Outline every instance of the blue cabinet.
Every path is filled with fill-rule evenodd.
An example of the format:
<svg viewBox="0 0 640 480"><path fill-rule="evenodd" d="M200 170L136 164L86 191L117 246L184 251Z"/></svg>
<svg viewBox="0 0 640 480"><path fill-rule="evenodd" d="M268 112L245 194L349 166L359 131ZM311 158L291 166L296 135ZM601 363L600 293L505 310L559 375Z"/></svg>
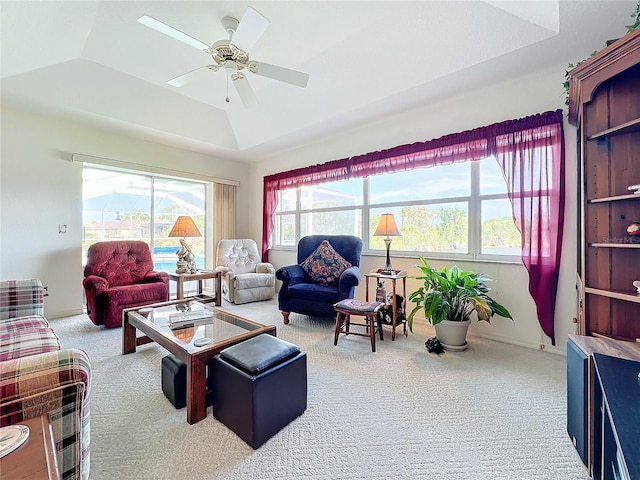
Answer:
<svg viewBox="0 0 640 480"><path fill-rule="evenodd" d="M594 355L613 357L617 360L627 359L635 363L640 362L640 343L623 341L602 337L570 335L567 345L567 432L580 457L594 480L601 480L621 478L626 479L631 478L640 480L638 476L627 477L624 469L620 469L613 473L614 460L618 457L626 459L616 464L630 464L627 455L623 456L624 450L619 451L615 446L615 438L611 437L614 427L609 418L601 415L605 400L598 371L595 366ZM640 422L640 406L636 403L628 403L636 408L632 412ZM610 393L609 401L617 399L616 405L620 404L619 396L615 393ZM635 438L636 445L640 448L640 431ZM640 381L636 378L634 384L640 388ZM640 393L635 401L640 401ZM630 434L624 438L634 437ZM639 453L636 461L640 461ZM612 380L606 379L605 384ZM609 370L607 376L612 374Z"/></svg>
<svg viewBox="0 0 640 480"><path fill-rule="evenodd" d="M594 447L599 465L594 464L594 468L599 467L600 480L640 480L640 362L594 353L594 362L597 375L596 391L601 392L599 407L595 412L601 416L600 431L595 433Z"/></svg>
<svg viewBox="0 0 640 480"><path fill-rule="evenodd" d="M589 358L587 354L576 345L573 341L569 341L567 345L567 431L572 442L585 466L589 466L589 456L588 451L589 447L588 400L588 384Z"/></svg>

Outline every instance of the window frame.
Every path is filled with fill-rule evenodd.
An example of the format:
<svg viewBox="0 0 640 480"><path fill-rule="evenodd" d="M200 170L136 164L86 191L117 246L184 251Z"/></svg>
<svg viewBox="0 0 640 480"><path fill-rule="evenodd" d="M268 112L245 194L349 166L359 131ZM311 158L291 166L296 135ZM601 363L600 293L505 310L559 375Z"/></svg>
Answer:
<svg viewBox="0 0 640 480"><path fill-rule="evenodd" d="M521 263L521 252L512 255L506 254L492 254L482 253L482 201L510 199L507 192L480 194L480 161L471 160L463 163L470 163L470 195L398 202L370 203L370 177L361 178L363 190L362 194L363 204L354 206L328 207L315 209L309 208L301 209L301 191L303 187L295 187L291 189L281 190L279 194L295 190L296 199L295 204L295 210L280 210L280 206L285 202L279 202L274 215L274 226L273 237L270 248L276 250L295 250L301 235L301 221L302 215L313 213L326 213L344 211L361 211L362 222L360 236L363 240L363 254L381 256L386 255L386 250L370 247L370 233L368 232L371 210L376 209L395 209L407 206L424 206L448 203L467 203L468 226L467 237L469 254L448 252L420 251L414 254L407 250L396 250L391 243L391 251L394 257L416 258L420 255L427 258L477 262L508 263ZM294 245L277 244L280 229L278 217L294 215L295 236ZM329 185L335 182L326 182L317 185ZM420 168L436 169L438 166ZM493 157L485 157L485 161Z"/></svg>

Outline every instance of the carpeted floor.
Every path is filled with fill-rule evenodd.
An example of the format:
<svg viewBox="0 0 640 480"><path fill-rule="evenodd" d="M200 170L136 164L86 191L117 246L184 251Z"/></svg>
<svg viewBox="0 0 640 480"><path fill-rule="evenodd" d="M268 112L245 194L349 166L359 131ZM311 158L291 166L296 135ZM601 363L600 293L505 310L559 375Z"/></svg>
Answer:
<svg viewBox="0 0 640 480"><path fill-rule="evenodd" d="M96 327L83 315L51 321L64 347L83 348L90 356L93 368L91 410L91 480L148 479L390 479L585 480L589 478L566 433L565 357L478 338L469 338L469 348L463 352L448 352L440 356L426 352L424 340L433 333L427 325L418 325L414 334L391 341L390 330L373 354L367 338L342 336L334 347L332 319L318 319L292 314L290 325L283 325L275 300L238 306L225 304L225 308L263 323L276 324L279 337L299 345L308 355L308 410L255 452L211 415L194 426L186 423L186 409L175 410L160 389L161 358L168 353L154 343L140 347L134 355L121 355L121 330Z"/></svg>

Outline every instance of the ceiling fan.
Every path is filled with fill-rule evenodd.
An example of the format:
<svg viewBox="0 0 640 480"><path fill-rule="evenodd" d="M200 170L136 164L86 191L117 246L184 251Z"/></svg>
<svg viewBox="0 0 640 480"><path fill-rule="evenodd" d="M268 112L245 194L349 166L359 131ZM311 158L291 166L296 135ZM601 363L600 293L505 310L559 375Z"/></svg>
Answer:
<svg viewBox="0 0 640 480"><path fill-rule="evenodd" d="M235 18L227 16L222 19L221 23L229 35L229 39L217 41L210 46L184 33L149 16L145 15L139 18L138 22L211 55L215 63L201 67L165 82L176 87L182 87L199 76L199 71L205 68L215 72L221 69L226 71L246 108L257 105L257 99L245 74L247 71L262 76L304 88L308 84L309 74L279 66L253 60L249 56L249 51L269 26L270 21L253 8L248 7L240 22ZM229 103L228 91L225 102Z"/></svg>

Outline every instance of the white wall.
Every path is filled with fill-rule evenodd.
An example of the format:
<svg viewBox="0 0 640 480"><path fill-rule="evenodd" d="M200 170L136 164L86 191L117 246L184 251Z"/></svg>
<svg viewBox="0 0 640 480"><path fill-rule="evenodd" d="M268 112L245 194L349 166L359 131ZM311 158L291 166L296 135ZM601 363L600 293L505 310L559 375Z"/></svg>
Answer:
<svg viewBox="0 0 640 480"><path fill-rule="evenodd" d="M0 199L0 279L40 278L49 289L49 295L45 303L45 313L49 318L80 313L82 302L82 269L81 246L82 214L82 163L70 161L72 153L78 153L226 178L240 181L237 198L237 235L250 235L249 219L243 214L249 207L248 194L250 186L246 180L249 174L249 164L223 160L205 155L132 138L113 132L50 117L3 107L1 116ZM63 235L58 233L58 224L68 224L68 233Z"/></svg>
<svg viewBox="0 0 640 480"><path fill-rule="evenodd" d="M261 239L262 189L263 176L270 174L410 143L429 140L445 135L564 107L563 85L565 65L558 66L523 78L509 79L500 84L467 92L462 95L381 119L376 122L344 131L340 134L269 158L255 165L252 171L252 237ZM470 333L535 348L544 348L560 353L565 351L567 335L577 330L572 320L576 315L576 214L576 129L565 122L566 164L566 196L565 229L555 325L556 331L556 347L552 347L550 341L542 332L537 320L535 305L528 292L528 276L524 266L511 264L458 262L461 267L489 274L495 279L490 286L495 289L496 299L507 307L514 317L515 322L497 317L490 326L483 322L472 325ZM296 262L295 252L283 250L271 250L270 259L276 267ZM417 273L415 258L399 258L393 256L394 268L408 269L410 276ZM366 256L362 260L362 271L381 267L385 261L382 257ZM356 297L365 299L364 282L357 288ZM410 280L407 289L409 293L418 286L416 281ZM432 262L439 267L453 262Z"/></svg>

